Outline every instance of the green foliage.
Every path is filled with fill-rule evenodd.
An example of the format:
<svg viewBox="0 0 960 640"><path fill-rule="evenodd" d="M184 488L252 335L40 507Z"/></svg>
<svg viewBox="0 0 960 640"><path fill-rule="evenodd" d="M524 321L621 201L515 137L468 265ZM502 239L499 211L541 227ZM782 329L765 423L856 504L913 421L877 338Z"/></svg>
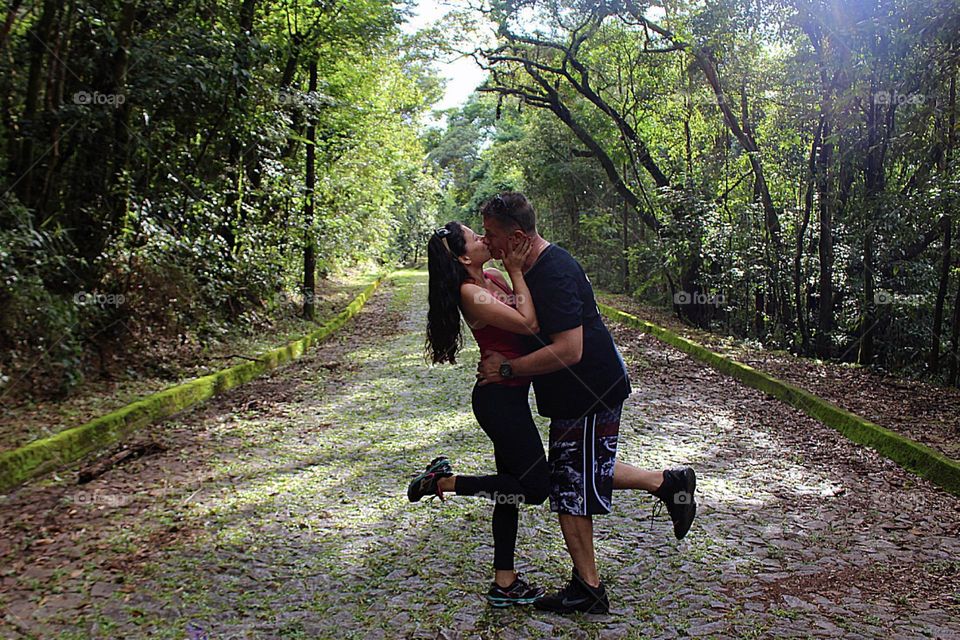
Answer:
<svg viewBox="0 0 960 640"><path fill-rule="evenodd" d="M64 4L47 0L12 12L10 38L0 44L0 167L0 187L6 194L2 242L4 297L11 304L2 321L4 377L28 369L37 380L60 380L65 390L80 380L95 352L117 351L126 341L175 339L181 331L238 321L273 305L278 295L302 287L305 244L316 244L320 275L363 263L373 264L409 255L419 233L433 224L438 185L425 168L420 119L440 91L421 38L400 35L401 7L385 0L337 0L321 3L251 0L230 4L211 1L188 11L171 11L164 2L118 3L89 0ZM316 172L313 215L307 216L306 158L310 123L316 127ZM122 296L124 303L76 307L72 298L83 291ZM318 91L308 91L309 67L316 60ZM23 257L34 250L35 264Z"/></svg>
<svg viewBox="0 0 960 640"><path fill-rule="evenodd" d="M659 9L618 2L585 3L551 0L535 3L494 3L498 42L484 51L483 60L492 73L481 98L448 118L452 124L430 155L448 176L450 217L469 218L479 201L500 187L523 188L538 209L543 234L573 249L599 286L635 293L703 327L757 339L771 346L915 373L925 372L933 344L938 344L944 367L957 369L956 341L949 336L957 301L955 276L941 282L943 235L937 228L941 216L955 216L957 172L956 19L933 20L942 3L887 0L877 4L686 2ZM674 306L677 291L718 302ZM477 104L497 104L493 125L477 117ZM877 304L876 291L893 293L894 304ZM944 311L938 326L933 319L938 302Z"/></svg>
<svg viewBox="0 0 960 640"><path fill-rule="evenodd" d="M55 373L60 382L59 391L67 390L83 379L79 369L82 344L75 331L77 324L87 317L84 306L65 296L55 293L55 288L62 282L71 247L65 233L60 228L50 231L35 228L26 209L7 197L0 209L0 289L0 353L0 393L5 392L5 385L16 383L30 371L26 365L40 359L44 361L46 371ZM34 379L40 379L40 372L33 372Z"/></svg>

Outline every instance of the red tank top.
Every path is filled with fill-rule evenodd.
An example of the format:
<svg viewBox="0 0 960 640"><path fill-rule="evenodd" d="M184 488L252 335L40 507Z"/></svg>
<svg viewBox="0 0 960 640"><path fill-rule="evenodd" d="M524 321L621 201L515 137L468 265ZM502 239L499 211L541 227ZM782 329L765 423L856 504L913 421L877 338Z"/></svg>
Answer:
<svg viewBox="0 0 960 640"><path fill-rule="evenodd" d="M487 351L496 351L510 360L526 355L528 351L523 339L520 335L492 325L487 325L481 328L471 330L482 354ZM522 386L530 383L532 379L525 377L518 377L505 380L499 383L508 386ZM491 280L512 299L513 293L496 279L491 278L484 274L485 279ZM508 302L509 306L516 308L514 302Z"/></svg>

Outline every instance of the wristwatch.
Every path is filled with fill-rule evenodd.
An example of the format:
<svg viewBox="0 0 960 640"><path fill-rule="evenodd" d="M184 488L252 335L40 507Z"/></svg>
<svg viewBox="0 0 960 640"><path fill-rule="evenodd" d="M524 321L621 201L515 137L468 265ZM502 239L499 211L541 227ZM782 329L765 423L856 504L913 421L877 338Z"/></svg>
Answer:
<svg viewBox="0 0 960 640"><path fill-rule="evenodd" d="M513 377L513 372L511 363L508 361L503 361L500 365L499 370L499 374L503 379L509 379Z"/></svg>

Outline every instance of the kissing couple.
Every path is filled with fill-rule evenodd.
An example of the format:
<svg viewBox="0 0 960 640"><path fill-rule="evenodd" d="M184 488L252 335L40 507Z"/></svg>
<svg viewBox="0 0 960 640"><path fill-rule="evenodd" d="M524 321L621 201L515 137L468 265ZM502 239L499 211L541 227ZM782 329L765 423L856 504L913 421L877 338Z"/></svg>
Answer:
<svg viewBox="0 0 960 640"><path fill-rule="evenodd" d="M580 264L568 252L538 235L534 208L522 193L504 192L482 205L483 236L457 221L450 222L435 231L428 243L429 305L426 339L427 356L434 363L454 362L463 342L461 315L470 328L482 354L471 402L477 422L493 443L496 474L481 476L455 475L451 461L443 456L435 458L408 486L408 498L413 503L426 496L480 496L493 501L494 581L485 597L495 607L532 604L538 609L562 613L609 613L609 598L596 566L593 536L593 516L611 513L612 490L640 490L650 492L668 508L677 540L685 537L696 515L696 475L691 467L648 472L616 460L622 405L632 391L625 364L602 320L590 282ZM570 582L552 595L526 581L513 569L520 505L540 505L548 499L559 523L573 566ZM533 384L539 414L550 418L548 459L530 410L528 391ZM512 289L497 269L483 269L492 258L500 259L512 282Z"/></svg>

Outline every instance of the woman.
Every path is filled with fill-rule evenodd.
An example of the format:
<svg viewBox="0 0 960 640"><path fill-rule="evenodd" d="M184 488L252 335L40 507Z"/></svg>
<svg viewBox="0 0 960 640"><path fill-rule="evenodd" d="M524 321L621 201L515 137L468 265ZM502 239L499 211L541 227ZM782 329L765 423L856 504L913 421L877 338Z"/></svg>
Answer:
<svg viewBox="0 0 960 640"><path fill-rule="evenodd" d="M514 554L518 524L518 505L523 504L542 504L549 495L549 474L541 438L531 415L528 399L530 379L513 377L500 383L473 387L472 406L478 423L493 442L497 474L485 476L454 475L449 461L444 457L434 459L408 487L408 498L415 502L428 495L443 497L444 492L486 497L494 501L493 522L495 579L487 595L488 602L499 607L533 603L545 590L527 584L514 569ZM484 271L483 265L492 257L482 237L468 227L457 222L450 222L435 231L428 244L429 299L426 351L433 363L453 362L463 345L461 313L482 351L494 350L508 357L519 357L527 352L523 340L523 335L536 335L539 330L532 300L520 269L530 250L529 241L515 248L502 261L515 287L513 292L496 269Z"/></svg>

